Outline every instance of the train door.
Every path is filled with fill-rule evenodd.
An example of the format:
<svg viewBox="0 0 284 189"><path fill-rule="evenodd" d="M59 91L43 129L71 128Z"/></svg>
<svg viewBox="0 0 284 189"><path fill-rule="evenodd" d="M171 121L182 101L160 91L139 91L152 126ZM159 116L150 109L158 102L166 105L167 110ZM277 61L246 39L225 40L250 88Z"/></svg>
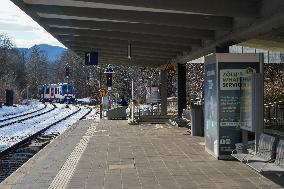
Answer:
<svg viewBox="0 0 284 189"><path fill-rule="evenodd" d="M51 90L50 94L52 99L54 99L54 88L51 88Z"/></svg>
<svg viewBox="0 0 284 189"><path fill-rule="evenodd" d="M45 93L43 99L44 97L45 101L49 100L50 98L50 89L47 85L45 88Z"/></svg>
<svg viewBox="0 0 284 189"><path fill-rule="evenodd" d="M55 95L56 93L55 97L57 102L59 102L60 97L59 92L59 88L57 86L55 89Z"/></svg>

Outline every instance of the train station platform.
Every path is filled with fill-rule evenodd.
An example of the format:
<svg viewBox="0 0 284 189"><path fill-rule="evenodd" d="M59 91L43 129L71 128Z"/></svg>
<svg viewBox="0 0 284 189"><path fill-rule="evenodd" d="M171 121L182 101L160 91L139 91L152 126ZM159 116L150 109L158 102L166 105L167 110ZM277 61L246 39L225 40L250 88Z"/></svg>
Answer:
<svg viewBox="0 0 284 189"><path fill-rule="evenodd" d="M185 128L174 127L164 124L151 124L129 125L123 120L114 121L106 120L82 120L73 125L70 129L53 141L9 177L0 184L0 189L6 189L10 188L17 189L64 189L62 188L75 189L83 188L90 189L114 189L118 188L129 189L157 189L194 188L246 188L250 189L257 188L283 188L270 180L255 172L240 162L234 161L225 161L217 160L204 151L204 142L202 137L194 137L190 136Z"/></svg>

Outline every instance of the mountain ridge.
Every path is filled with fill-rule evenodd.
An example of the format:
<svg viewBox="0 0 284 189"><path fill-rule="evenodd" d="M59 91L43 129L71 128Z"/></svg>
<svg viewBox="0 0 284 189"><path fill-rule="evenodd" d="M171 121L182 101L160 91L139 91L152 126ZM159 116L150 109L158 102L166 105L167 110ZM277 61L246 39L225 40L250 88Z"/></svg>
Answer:
<svg viewBox="0 0 284 189"><path fill-rule="evenodd" d="M37 48L38 46L39 50L43 52L47 56L48 60L53 62L57 60L58 60L59 56L62 52L66 50L67 49L62 47L56 46L55 46L47 44L37 44L39 45L35 45L29 48L17 48L21 53L25 53L28 57L31 53L32 48L36 46Z"/></svg>

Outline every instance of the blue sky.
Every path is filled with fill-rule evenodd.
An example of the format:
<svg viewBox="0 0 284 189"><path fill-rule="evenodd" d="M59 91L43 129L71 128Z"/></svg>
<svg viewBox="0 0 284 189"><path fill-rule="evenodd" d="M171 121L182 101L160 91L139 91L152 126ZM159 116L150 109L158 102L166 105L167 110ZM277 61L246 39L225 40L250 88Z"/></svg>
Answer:
<svg viewBox="0 0 284 189"><path fill-rule="evenodd" d="M34 21L26 14L9 0L1 0L0 13L0 33L5 33L13 40L17 47L30 47L36 44L47 44L59 46L64 46L54 38L47 32L38 24Z"/></svg>

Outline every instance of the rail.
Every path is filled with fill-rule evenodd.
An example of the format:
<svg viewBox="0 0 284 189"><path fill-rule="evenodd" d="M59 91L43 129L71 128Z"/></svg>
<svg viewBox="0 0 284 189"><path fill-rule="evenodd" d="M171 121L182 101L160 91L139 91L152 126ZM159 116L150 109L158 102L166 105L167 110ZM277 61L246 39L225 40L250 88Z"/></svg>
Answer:
<svg viewBox="0 0 284 189"><path fill-rule="evenodd" d="M14 124L20 122L36 117L38 117L42 115L50 112L56 109L56 106L53 104L50 105L54 106L50 109L46 111L44 111L40 113L33 115L31 115L33 113L25 114L20 116L16 116L10 119L8 119L8 121L12 120L12 121L7 123L2 124L1 123L0 128L6 127L6 126ZM38 111L32 112L34 113L38 112L44 109L44 108ZM12 119L16 119L14 118L21 118L19 119L14 120ZM30 116L25 117L26 115L30 115ZM44 107L47 108L47 106ZM24 117L22 118L19 117Z"/></svg>
<svg viewBox="0 0 284 189"><path fill-rule="evenodd" d="M6 149L1 152L0 153L0 157L1 157L11 152L12 151L13 151L22 145L26 143L34 138L38 136L42 133L46 131L46 130L68 118L77 113L82 109L80 107L79 109L75 111L61 119L55 122L54 122L46 127L34 133L28 137L17 143Z"/></svg>

